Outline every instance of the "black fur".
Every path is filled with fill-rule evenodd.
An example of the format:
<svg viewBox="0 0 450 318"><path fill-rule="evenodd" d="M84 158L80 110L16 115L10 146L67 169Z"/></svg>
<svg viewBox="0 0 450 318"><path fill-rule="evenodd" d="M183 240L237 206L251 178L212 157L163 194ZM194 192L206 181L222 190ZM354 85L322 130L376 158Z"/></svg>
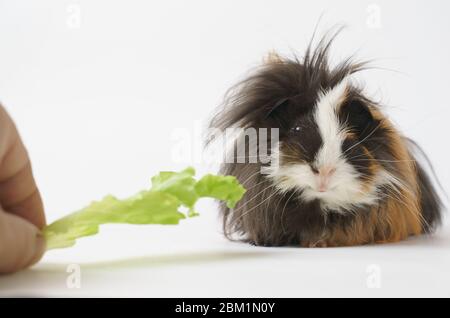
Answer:
<svg viewBox="0 0 450 318"><path fill-rule="evenodd" d="M417 176L420 193L420 198L422 215L424 219L424 233L432 233L442 222L442 217L441 212L444 206L442 201L430 177L424 168L422 162L427 163L428 167L436 182L442 190L442 187L439 183L430 160L419 145L411 139L407 139L412 156L416 159L416 164Z"/></svg>

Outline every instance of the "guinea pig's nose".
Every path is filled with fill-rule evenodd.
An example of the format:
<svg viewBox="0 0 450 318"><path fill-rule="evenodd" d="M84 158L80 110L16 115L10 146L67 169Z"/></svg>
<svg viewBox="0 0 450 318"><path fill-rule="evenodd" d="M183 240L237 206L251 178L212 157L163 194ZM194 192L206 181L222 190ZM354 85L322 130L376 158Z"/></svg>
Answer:
<svg viewBox="0 0 450 318"><path fill-rule="evenodd" d="M317 169L318 185L318 191L321 192L326 192L328 188L332 175L334 174L336 170L334 167L330 166L324 166Z"/></svg>

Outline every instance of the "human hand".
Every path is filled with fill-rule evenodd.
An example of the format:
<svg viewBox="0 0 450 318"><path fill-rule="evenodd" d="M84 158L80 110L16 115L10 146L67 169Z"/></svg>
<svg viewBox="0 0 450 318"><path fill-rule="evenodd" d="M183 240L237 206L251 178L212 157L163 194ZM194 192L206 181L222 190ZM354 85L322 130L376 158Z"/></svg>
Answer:
<svg viewBox="0 0 450 318"><path fill-rule="evenodd" d="M13 122L4 108L0 104L0 273L11 273L27 267L39 261L45 250L45 240L39 231L45 224L45 219L42 201L32 173L31 165L25 148Z"/></svg>

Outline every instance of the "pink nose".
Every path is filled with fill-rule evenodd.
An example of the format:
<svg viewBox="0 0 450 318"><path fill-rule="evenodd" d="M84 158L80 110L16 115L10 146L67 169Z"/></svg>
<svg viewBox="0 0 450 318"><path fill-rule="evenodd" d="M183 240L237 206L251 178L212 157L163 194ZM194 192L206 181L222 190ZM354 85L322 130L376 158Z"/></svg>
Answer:
<svg viewBox="0 0 450 318"><path fill-rule="evenodd" d="M317 176L318 180L318 191L321 192L326 192L328 189L329 184L332 176L335 172L337 170L333 167L329 166L323 166L325 167L320 167L318 170Z"/></svg>

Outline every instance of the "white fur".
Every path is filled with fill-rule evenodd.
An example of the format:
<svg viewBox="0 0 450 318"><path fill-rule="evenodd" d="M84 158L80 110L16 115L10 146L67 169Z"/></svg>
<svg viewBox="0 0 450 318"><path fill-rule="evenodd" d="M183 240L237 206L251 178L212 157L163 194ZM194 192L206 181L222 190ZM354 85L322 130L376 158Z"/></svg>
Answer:
<svg viewBox="0 0 450 318"><path fill-rule="evenodd" d="M348 83L348 80L344 79L341 83L336 86L331 90L327 92L322 92L319 96L318 102L316 106L315 120L318 126L321 137L322 137L323 145L319 151L315 160L317 166L334 166L339 164L341 156L341 146L345 137L345 133L339 123L336 111L339 103L346 91Z"/></svg>
<svg viewBox="0 0 450 318"><path fill-rule="evenodd" d="M281 192L286 192L297 189L302 190L301 197L304 201L311 201L316 199L320 199L321 205L326 210L332 210L338 212L343 209L350 210L360 205L376 203L377 197L375 182L373 188L370 192L363 191L361 182L357 179L359 175L353 167L342 159L336 166L336 171L330 181L329 186L329 190L325 192L318 191L318 178L307 164L293 164L285 165L278 163L275 158L268 175L273 181Z"/></svg>
<svg viewBox="0 0 450 318"><path fill-rule="evenodd" d="M339 122L336 111L350 82L346 79L331 90L321 93L317 101L315 117L323 142L322 146L319 150L315 159L316 167L327 166L332 167L336 170L329 180L327 192L320 192L318 178L308 164L293 164L283 165L283 153L275 153L269 171L269 176L280 191L285 192L292 190L301 190L301 198L305 201L320 200L323 209L339 212L343 210L351 210L362 205L375 203L378 199L377 189L380 184L389 182L389 176L382 173L376 177L371 189L363 189L363 183L358 179L359 173L344 158L341 148L346 132ZM278 149L283 149L280 143Z"/></svg>

